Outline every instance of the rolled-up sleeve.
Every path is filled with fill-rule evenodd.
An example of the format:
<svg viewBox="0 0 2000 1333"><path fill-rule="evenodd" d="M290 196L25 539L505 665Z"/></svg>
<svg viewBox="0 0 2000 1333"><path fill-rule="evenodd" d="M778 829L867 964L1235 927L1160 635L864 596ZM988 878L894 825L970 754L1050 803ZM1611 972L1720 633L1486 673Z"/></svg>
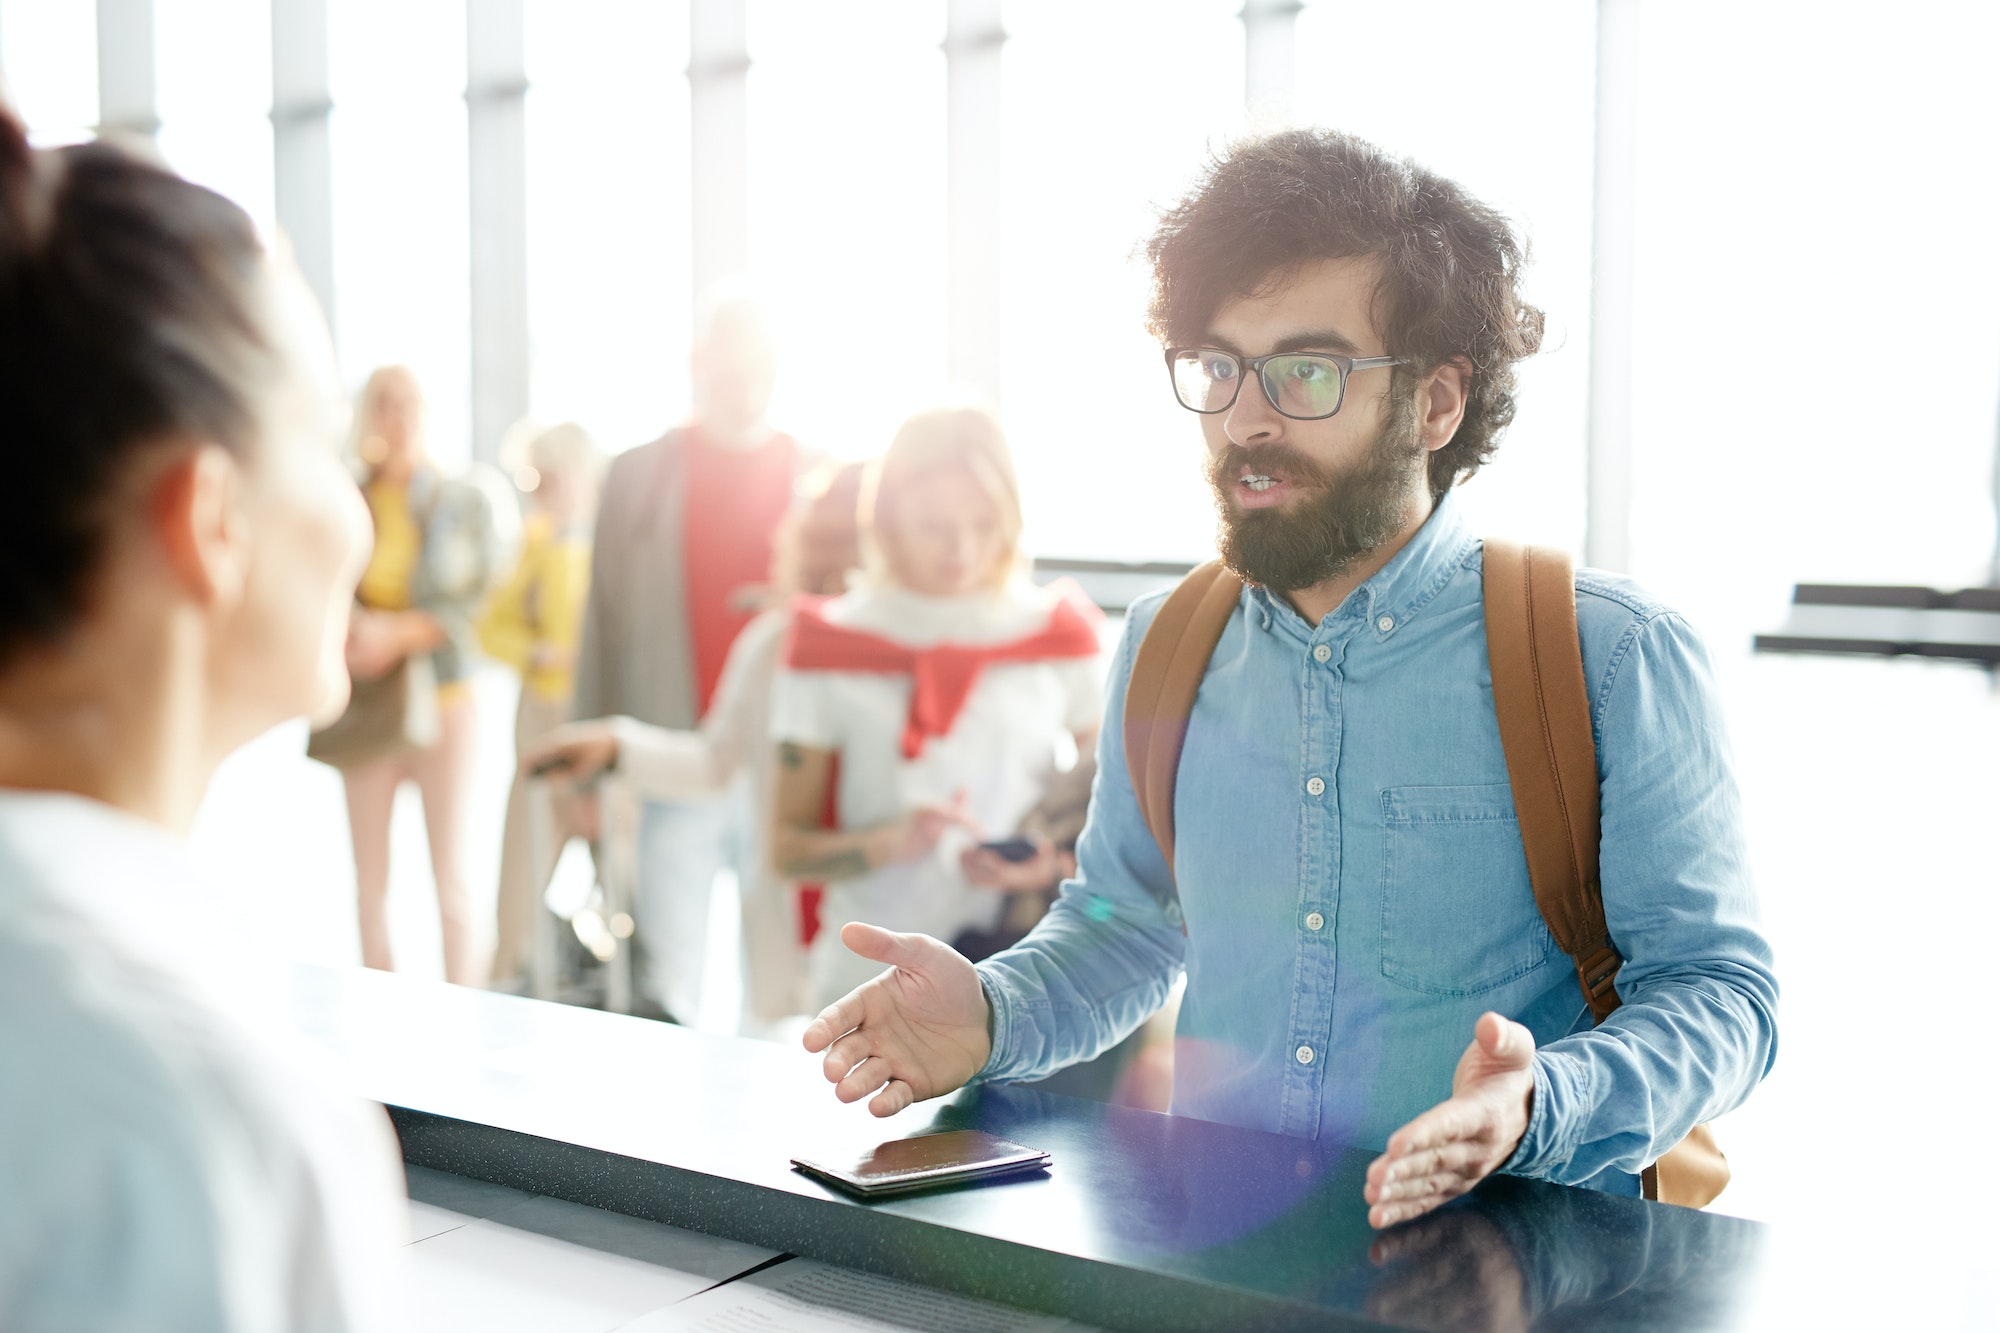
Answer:
<svg viewBox="0 0 2000 1333"><path fill-rule="evenodd" d="M1141 815L1126 767L1122 721L1126 686L1136 648L1159 603L1150 600L1132 608L1107 692L1088 822L1077 845L1078 874L1064 886L1049 914L1019 943L978 965L993 1017L993 1054L979 1077L989 1081L1031 1080L1100 1054L1137 1028L1165 1001L1182 964L1185 939L1166 863Z"/></svg>
<svg viewBox="0 0 2000 1333"><path fill-rule="evenodd" d="M1636 1173L1682 1139L1690 1129L1741 1104L1775 1060L1778 989L1770 947L1761 931L1744 838L1741 803L1708 654L1694 632L1676 614L1658 613L1636 619L1615 648L1595 692L1602 803L1600 862L1606 916L1613 943L1625 960L1616 983L1623 1005L1598 1027L1549 1043L1538 1053L1532 1123L1506 1171L1577 1185L1608 1170Z"/></svg>

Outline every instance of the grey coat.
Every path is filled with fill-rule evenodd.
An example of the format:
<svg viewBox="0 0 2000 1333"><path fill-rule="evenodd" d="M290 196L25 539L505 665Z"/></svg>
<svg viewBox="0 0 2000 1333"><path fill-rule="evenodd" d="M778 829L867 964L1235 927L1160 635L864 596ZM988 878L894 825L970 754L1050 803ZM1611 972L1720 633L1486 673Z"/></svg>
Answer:
<svg viewBox="0 0 2000 1333"><path fill-rule="evenodd" d="M676 429L655 441L618 455L610 465L595 529L591 584L578 656L573 715L579 719L623 714L660 727L688 730L700 724L697 678L687 608L682 516L685 498L684 429ZM801 469L817 461L798 449Z"/></svg>

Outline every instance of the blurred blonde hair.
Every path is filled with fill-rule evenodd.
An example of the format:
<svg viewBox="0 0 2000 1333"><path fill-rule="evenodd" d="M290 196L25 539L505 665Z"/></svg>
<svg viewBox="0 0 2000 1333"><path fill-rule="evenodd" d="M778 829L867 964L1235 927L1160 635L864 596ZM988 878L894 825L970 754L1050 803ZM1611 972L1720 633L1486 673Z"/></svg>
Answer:
<svg viewBox="0 0 2000 1333"><path fill-rule="evenodd" d="M375 434L375 415L382 390L391 380L405 380L420 403L424 416L428 417L428 399L421 382L412 368L404 364L391 364L378 367L370 373L352 404L346 452L347 458L370 474L382 461L370 441Z"/></svg>
<svg viewBox="0 0 2000 1333"><path fill-rule="evenodd" d="M553 473L586 472L593 480L601 477L606 460L601 448L590 432L576 422L568 421L547 425L530 417L522 419L509 428L502 442L500 453L501 466L523 491L532 491L539 477ZM531 471L535 477L524 477L524 471Z"/></svg>
<svg viewBox="0 0 2000 1333"><path fill-rule="evenodd" d="M991 412L977 405L937 407L916 413L901 425L885 453L869 465L862 483L859 512L864 569L872 579L896 582L884 535L894 531L900 519L899 500L912 481L955 469L972 478L993 505L1004 535L1006 552L995 564L988 584L997 591L1026 566L1021 547L1023 520L1015 466L1001 427Z"/></svg>

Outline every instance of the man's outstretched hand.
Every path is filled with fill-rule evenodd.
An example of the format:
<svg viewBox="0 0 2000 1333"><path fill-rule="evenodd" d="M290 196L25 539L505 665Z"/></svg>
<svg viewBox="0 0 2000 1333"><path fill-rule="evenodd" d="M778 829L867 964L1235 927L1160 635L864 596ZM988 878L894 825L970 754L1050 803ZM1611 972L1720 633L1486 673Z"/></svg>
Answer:
<svg viewBox="0 0 2000 1333"><path fill-rule="evenodd" d="M893 933L864 923L849 923L841 932L842 943L859 955L890 968L822 1011L806 1029L802 1041L809 1052L825 1051L824 1072L841 1101L850 1103L874 1094L868 1109L879 1118L893 1115L917 1101L944 1095L963 1085L984 1066L990 1053L987 1003L974 966L950 947L926 935Z"/></svg>
<svg viewBox="0 0 2000 1333"><path fill-rule="evenodd" d="M1526 1027L1488 1011L1476 1023L1475 1038L1458 1063L1453 1080L1453 1096L1414 1119L1390 1137L1386 1152L1370 1165L1364 1190L1371 1225L1381 1229L1417 1217L1464 1193L1501 1166L1513 1154L1528 1127L1534 1086L1535 1039Z"/></svg>

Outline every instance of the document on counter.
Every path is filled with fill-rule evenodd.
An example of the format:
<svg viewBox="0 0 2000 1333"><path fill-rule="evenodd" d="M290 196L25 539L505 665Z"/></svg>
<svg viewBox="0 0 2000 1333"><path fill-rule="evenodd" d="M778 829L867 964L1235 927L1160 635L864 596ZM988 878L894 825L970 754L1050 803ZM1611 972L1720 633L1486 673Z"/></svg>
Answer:
<svg viewBox="0 0 2000 1333"><path fill-rule="evenodd" d="M922 1330L926 1333L1090 1333L1088 1326L1053 1316L1036 1314L896 1280L794 1257L725 1283L621 1326L616 1333L845 1333L861 1330Z"/></svg>

